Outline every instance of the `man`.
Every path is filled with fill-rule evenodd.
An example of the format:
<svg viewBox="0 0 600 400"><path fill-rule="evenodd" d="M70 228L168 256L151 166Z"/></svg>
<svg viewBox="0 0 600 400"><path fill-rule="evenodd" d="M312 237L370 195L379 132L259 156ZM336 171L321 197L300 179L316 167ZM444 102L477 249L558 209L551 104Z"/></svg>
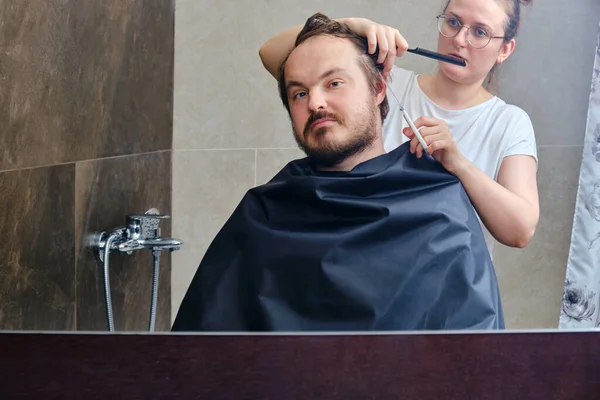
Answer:
<svg viewBox="0 0 600 400"><path fill-rule="evenodd" d="M355 35L338 23L331 21L319 13L308 20L296 43L296 48L282 65L279 82L280 96L291 118L295 138L300 148L305 152L318 170L348 171L363 161L369 160L385 153L381 128L389 108L386 97L386 86L372 58L362 51L364 39Z"/></svg>
<svg viewBox="0 0 600 400"><path fill-rule="evenodd" d="M308 157L290 162L268 183L250 190L209 247L183 301L173 327L177 331L329 331L475 329L502 329L504 325L497 281L477 217L460 182L430 157L418 158L409 152L408 143L389 153L384 152L381 130L387 111L386 86L375 63L378 54L368 56L366 41L320 13L308 20L287 60L282 67L279 87L282 100L289 113L296 141Z"/></svg>

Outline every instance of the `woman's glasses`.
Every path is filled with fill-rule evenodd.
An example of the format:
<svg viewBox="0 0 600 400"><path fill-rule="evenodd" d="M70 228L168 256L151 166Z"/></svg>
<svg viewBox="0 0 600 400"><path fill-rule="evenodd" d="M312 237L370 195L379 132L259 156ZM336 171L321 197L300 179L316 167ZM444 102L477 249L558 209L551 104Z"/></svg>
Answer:
<svg viewBox="0 0 600 400"><path fill-rule="evenodd" d="M505 38L502 36L492 36L489 28L480 25L468 26L462 24L456 17L450 15L442 14L436 17L438 20L438 28L440 33L444 36L450 38L456 37L463 27L467 27L467 41L475 48L480 49L485 47L490 43L491 39L500 38Z"/></svg>

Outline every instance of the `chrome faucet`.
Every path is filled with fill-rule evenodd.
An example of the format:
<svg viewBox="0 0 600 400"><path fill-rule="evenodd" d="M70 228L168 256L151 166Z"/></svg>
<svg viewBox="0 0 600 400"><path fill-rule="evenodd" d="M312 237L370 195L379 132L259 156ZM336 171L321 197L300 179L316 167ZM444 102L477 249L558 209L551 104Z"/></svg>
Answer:
<svg viewBox="0 0 600 400"><path fill-rule="evenodd" d="M109 258L111 252L115 251L122 254L131 254L137 250L147 249L152 251L154 262L151 307L149 328L150 332L154 332L156 313L158 290L159 261L160 253L164 250L175 251L180 249L183 244L181 240L173 238L166 238L160 237L160 229L159 224L161 219L171 218L167 215L160 215L158 211L153 208L140 215L130 215L126 217L126 225L115 229L110 232L102 232L96 233L91 236L89 244L98 260L103 264L104 279L107 313L109 331L114 332L114 322L112 312L112 305L109 272Z"/></svg>
<svg viewBox="0 0 600 400"><path fill-rule="evenodd" d="M129 254L136 250L146 249L151 250L163 250L176 251L180 249L183 244L181 240L173 238L164 238L160 237L161 231L159 225L159 220L171 217L167 215L161 215L157 213L156 209L150 209L144 214L126 216L126 226L121 227L114 229L111 233L103 232L94 234L92 238L92 246L98 259L103 262L104 261L106 245L109 238L111 239L108 250Z"/></svg>

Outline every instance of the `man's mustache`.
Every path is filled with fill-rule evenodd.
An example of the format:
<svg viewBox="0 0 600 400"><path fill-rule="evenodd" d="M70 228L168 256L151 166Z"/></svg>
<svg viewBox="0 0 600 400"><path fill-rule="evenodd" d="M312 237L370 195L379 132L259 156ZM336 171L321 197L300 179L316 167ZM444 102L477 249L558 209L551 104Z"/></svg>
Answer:
<svg viewBox="0 0 600 400"><path fill-rule="evenodd" d="M318 120L323 118L327 118L332 119L341 124L343 124L342 120L337 115L323 111L324 112L313 113L310 115L307 121L305 127L304 132L305 136L310 130L312 124Z"/></svg>

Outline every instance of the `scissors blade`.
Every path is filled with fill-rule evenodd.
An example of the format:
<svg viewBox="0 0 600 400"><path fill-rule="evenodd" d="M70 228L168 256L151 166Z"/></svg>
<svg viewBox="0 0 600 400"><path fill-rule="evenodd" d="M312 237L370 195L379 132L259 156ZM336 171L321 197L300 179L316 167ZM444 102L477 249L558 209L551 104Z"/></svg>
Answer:
<svg viewBox="0 0 600 400"><path fill-rule="evenodd" d="M419 131L418 130L415 125L411 118L407 115L406 111L403 107L395 94L392 89L388 86L389 91L390 91L398 104L399 109L400 109L403 114L403 116L406 121L415 134L415 135L425 151L426 151L428 147Z"/></svg>

